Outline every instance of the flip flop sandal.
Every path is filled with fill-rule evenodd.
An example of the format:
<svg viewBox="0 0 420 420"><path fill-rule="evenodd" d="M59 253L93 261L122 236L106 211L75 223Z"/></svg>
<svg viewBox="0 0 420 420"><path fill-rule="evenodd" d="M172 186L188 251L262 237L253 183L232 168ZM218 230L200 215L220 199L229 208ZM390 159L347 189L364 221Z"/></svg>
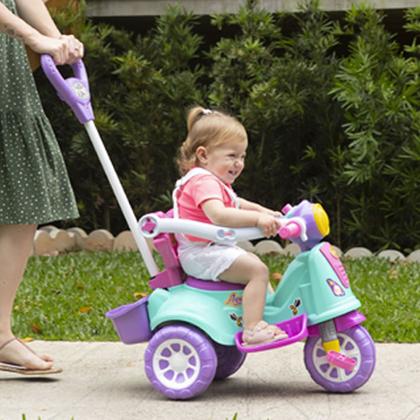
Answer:
<svg viewBox="0 0 420 420"><path fill-rule="evenodd" d="M24 366L11 363L0 362L0 371L2 371L30 376L48 375L61 373L63 369L59 368L39 369L31 369ZM0 347L0 351L13 341L18 341L34 354L37 355L32 349L23 342L15 337L3 343Z"/></svg>
<svg viewBox="0 0 420 420"><path fill-rule="evenodd" d="M245 329L243 335L243 341L242 345L247 346L255 346L279 340L288 337L286 333L283 337L283 335L276 335L276 329L282 331L275 326L269 324L265 321L261 320L253 329Z"/></svg>
<svg viewBox="0 0 420 420"><path fill-rule="evenodd" d="M277 339L279 339L288 338L288 334L283 330L275 325L271 324L270 324L266 327L271 331L272 331Z"/></svg>

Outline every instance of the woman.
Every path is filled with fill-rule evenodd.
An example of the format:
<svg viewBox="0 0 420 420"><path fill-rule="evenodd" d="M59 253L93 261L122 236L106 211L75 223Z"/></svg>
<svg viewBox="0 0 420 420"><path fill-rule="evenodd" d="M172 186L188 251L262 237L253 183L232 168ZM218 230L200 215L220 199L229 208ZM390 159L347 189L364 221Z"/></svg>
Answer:
<svg viewBox="0 0 420 420"><path fill-rule="evenodd" d="M13 335L11 327L11 315L17 289L22 279L32 248L33 238L38 224L79 217L76 204L63 159L52 129L43 111L26 55L24 43L37 53L46 53L52 56L56 64L70 64L83 56L83 46L75 37L61 34L49 14L42 0L0 0L0 370L31 375L59 373L61 369L54 368L52 358L47 355L38 355Z"/></svg>

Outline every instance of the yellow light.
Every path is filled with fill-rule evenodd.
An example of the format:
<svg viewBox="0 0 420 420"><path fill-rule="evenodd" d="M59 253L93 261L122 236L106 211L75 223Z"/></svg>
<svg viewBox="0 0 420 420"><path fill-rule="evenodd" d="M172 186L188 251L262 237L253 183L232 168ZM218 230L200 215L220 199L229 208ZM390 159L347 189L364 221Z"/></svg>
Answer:
<svg viewBox="0 0 420 420"><path fill-rule="evenodd" d="M320 204L314 204L313 207L314 219L316 223L318 229L321 235L324 237L328 235L330 231L329 223L329 219L327 214L323 208Z"/></svg>

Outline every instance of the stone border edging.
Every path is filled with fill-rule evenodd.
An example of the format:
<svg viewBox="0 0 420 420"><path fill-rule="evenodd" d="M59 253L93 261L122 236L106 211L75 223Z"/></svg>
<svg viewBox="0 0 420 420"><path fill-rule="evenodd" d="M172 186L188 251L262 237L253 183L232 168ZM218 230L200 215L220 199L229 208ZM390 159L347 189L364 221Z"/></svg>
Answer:
<svg viewBox="0 0 420 420"><path fill-rule="evenodd" d="M137 247L131 232L127 230L122 232L115 237L108 231L104 229L94 230L88 234L81 228L75 227L64 230L51 225L47 225L37 230L34 238L33 247L33 255L42 256L55 256L63 253L80 250L95 251L137 251ZM396 250L383 250L376 254L364 247L352 247L344 253L342 250L334 246L337 255L355 259L366 257L374 256L394 261L420 262L420 249L413 251L407 256ZM241 242L237 245L250 252L253 252L259 255L271 254L276 255L289 255L294 256L298 254L300 250L296 244L290 243L283 248L280 244L272 240L263 240L254 245L248 241ZM148 245L152 246L150 240Z"/></svg>

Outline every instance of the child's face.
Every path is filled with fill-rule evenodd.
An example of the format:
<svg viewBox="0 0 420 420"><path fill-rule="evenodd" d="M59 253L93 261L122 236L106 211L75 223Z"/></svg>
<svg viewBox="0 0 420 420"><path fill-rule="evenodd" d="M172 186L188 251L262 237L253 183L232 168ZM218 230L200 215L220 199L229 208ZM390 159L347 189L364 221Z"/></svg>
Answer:
<svg viewBox="0 0 420 420"><path fill-rule="evenodd" d="M244 168L244 162L246 154L247 145L247 141L234 141L209 149L200 146L196 152L201 166L210 171L225 183L232 184L239 176Z"/></svg>

